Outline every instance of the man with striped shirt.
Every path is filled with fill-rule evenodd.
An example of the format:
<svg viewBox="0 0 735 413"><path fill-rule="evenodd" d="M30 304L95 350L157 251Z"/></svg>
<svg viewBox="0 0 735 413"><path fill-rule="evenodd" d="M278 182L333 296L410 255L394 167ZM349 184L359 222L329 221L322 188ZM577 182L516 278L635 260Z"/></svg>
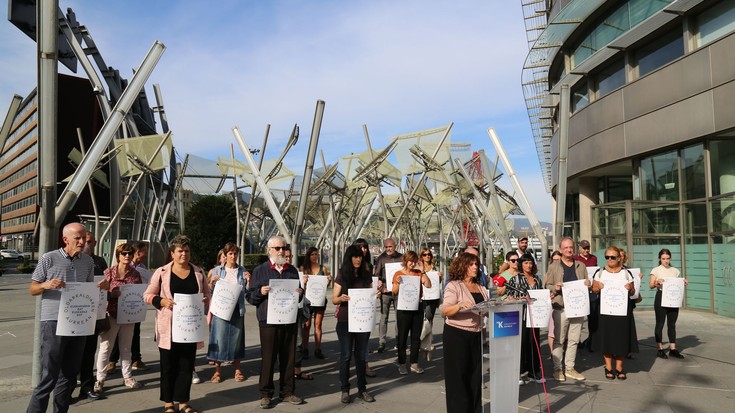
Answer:
<svg viewBox="0 0 735 413"><path fill-rule="evenodd" d="M79 371L86 336L57 336L56 331L61 295L61 289L65 287L66 282L94 282L94 263L92 258L82 252L86 242L86 231L84 226L78 223L70 223L63 228L63 237L64 247L44 254L35 268L29 288L30 294L34 296L42 295L40 320L42 357L42 371L40 380L32 395L27 409L27 413L46 412L51 393L54 393L53 407L54 412L67 413L72 392L76 384L76 377ZM109 283L105 280L101 280L98 285L102 289L109 289Z"/></svg>

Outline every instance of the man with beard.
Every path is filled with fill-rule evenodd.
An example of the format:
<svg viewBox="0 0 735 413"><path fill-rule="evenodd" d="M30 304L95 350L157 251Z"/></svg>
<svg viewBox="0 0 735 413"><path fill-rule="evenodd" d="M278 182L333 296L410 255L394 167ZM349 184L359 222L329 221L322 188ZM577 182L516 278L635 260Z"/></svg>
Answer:
<svg viewBox="0 0 735 413"><path fill-rule="evenodd" d="M379 343L378 352L381 353L385 351L386 343L387 328L391 303L395 308L395 300L392 291L392 287L387 280L392 280L393 274L386 274L385 268L385 264L390 263L400 263L402 260L402 255L395 250L396 244L393 239L389 238L382 241L385 251L377 257L374 269L374 276L378 277L378 288L381 292L380 301L381 299L381 313L379 327Z"/></svg>
<svg viewBox="0 0 735 413"><path fill-rule="evenodd" d="M256 307L256 316L259 322L261 358L261 368L259 386L260 398L260 407L266 409L272 407L271 403L275 388L273 378L275 365L277 361L280 369L279 394L281 400L294 405L303 404L303 399L294 394L295 386L295 378L294 374L297 331L297 322L290 324L267 324L268 302L270 288L269 283L270 279L299 279L298 271L285 257L287 246L285 239L279 236L273 236L268 241L268 254L269 260L258 266L253 270L248 290L246 296L247 301ZM303 292L302 288L296 288L299 294L303 299Z"/></svg>

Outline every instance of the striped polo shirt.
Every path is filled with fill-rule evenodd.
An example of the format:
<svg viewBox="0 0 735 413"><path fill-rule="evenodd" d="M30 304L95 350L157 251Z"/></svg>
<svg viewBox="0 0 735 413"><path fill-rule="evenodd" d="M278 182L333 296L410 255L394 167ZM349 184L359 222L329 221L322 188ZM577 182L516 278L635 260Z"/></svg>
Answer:
<svg viewBox="0 0 735 413"><path fill-rule="evenodd" d="M32 276L32 280L41 283L45 282L52 279L60 279L66 282L94 282L94 263L91 257L81 252L72 258L64 249L60 249L48 252L41 257L36 266ZM40 321L57 321L62 289L48 289L43 291L42 296Z"/></svg>

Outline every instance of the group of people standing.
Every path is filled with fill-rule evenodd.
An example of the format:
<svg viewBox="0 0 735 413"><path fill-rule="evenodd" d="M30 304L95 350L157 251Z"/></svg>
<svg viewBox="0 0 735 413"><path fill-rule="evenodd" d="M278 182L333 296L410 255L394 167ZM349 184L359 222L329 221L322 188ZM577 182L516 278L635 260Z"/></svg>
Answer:
<svg viewBox="0 0 735 413"><path fill-rule="evenodd" d="M35 269L29 290L32 295L42 295L41 330L43 344L42 377L29 402L28 412L44 412L53 391L55 411L67 411L78 372L83 385L80 397L101 398L113 346L118 343L125 386L134 389L142 385L132 377L135 324L117 323L117 301L122 285L147 283L144 301L156 308L155 336L160 356L160 396L165 412L197 413L189 401L196 351L203 343L175 342L172 337L174 294L200 294L206 306L219 283L230 283L241 288L229 321L210 314L207 357L216 367L211 382L218 383L223 378L222 363L233 362L236 382L246 380L239 361L244 358L244 329L245 301L254 306L259 329L261 365L259 387L261 408L273 407L276 394L274 374L277 365L280 373L278 399L291 404L303 404L303 399L295 394L295 380L304 377L299 360L308 356L308 327L312 319L315 330L315 357L324 358L321 348L322 324L327 302L304 304L310 311L301 313L294 324L268 324L268 303L271 279L299 280L299 272L290 259L290 248L283 237L275 236L268 240L268 260L250 272L238 264L239 248L230 242L224 247L216 265L208 274L190 261L190 239L180 234L169 245L170 262L151 273L134 258L146 255L145 244L122 243L115 248L116 265L109 267L88 249L82 253L90 235L81 224L73 223L63 228L64 248L44 254ZM399 374L424 373L418 359L421 351L430 362L432 347L430 332L436 310L440 309L445 319L443 335L447 411L477 412L481 410L482 351L484 316L468 309L490 298L490 292L481 279L485 272L476 251L468 249L452 261L442 299L421 299L432 284L430 274L438 276L438 285L444 285L443 275L436 270L432 249L397 253L394 239L383 240L384 251L372 266L368 242L361 238L347 248L334 280L319 260L319 250L309 249L300 270L305 275L295 292L303 302L309 275L324 275L334 284L331 300L336 307L336 330L340 348L339 374L342 403L350 403L350 365L354 356L358 398L370 403L376 400L367 390L367 377L372 374L367 361L370 332L353 332L347 327L351 289L375 288L375 297L380 300L378 352L386 351L388 321L391 305L396 310L396 347ZM549 333L555 380L586 380L575 368L576 351L579 345L584 317L567 317L564 304L564 282L582 280L593 296L603 292L606 284L621 280L631 297L635 291L633 276L625 267L624 252L613 245L605 250L605 264L589 278L585 260L590 264L594 256L589 253L589 242L579 243L584 259L576 259L573 239L564 238L542 281L534 257L525 250L506 253L506 266L497 293L512 299L525 298L529 290L548 289L553 308ZM102 275L97 287L108 292L107 318L93 337L55 335L62 287L68 282L92 282L99 271ZM603 353L605 378L625 380L623 359L637 350L633 312L635 300L630 300L625 317L595 313L599 318L589 344ZM661 291L665 281L682 275L670 265L671 252L663 248L659 254L659 265L650 272L650 288L657 290L655 301L657 356L683 358L676 346L676 321L678 309L661 306ZM539 328L527 329L523 323L521 372L527 372L529 378L542 383ZM93 342L92 357L100 334L95 386L88 385L92 363L83 361L90 352L87 343ZM419 294L417 308L396 308L401 294ZM664 351L662 335L664 322L668 322L669 352Z"/></svg>

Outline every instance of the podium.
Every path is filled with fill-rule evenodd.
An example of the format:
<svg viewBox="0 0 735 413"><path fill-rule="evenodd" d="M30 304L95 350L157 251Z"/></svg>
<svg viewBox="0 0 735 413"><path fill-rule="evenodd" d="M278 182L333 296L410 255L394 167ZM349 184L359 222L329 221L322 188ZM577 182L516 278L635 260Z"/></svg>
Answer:
<svg viewBox="0 0 735 413"><path fill-rule="evenodd" d="M520 371L521 333L524 307L527 301L523 300L510 300L498 301L491 299L464 310L485 313L489 314L487 325L489 341L489 349L488 353L490 365L489 393L491 412L495 413L518 412L519 387L518 380Z"/></svg>

